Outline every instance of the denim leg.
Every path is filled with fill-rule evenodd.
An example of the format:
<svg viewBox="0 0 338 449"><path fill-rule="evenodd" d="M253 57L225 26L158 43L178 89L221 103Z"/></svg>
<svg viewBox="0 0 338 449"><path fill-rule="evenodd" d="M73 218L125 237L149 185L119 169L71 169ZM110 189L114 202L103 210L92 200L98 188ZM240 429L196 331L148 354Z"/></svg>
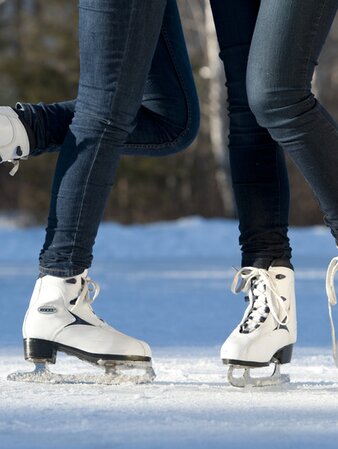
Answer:
<svg viewBox="0 0 338 449"><path fill-rule="evenodd" d="M161 156L177 152L187 147L195 139L199 126L199 105L191 68L176 2L175 0L168 0L164 16L160 37L145 86L142 101L142 105L137 116L137 124L123 148L122 153L128 155L138 155Z"/></svg>
<svg viewBox="0 0 338 449"><path fill-rule="evenodd" d="M240 241L242 252L242 266L255 266L267 269L273 261L283 266L290 267L291 250L287 233L288 226L289 190L287 171L283 152L279 146L271 137L267 129L259 126L249 106L246 89L246 75L248 56L261 0L210 0L220 48L220 57L224 65L228 98L229 125L229 150L232 184L239 217Z"/></svg>
<svg viewBox="0 0 338 449"><path fill-rule="evenodd" d="M62 276L71 276L79 274L91 265L93 246L98 228L111 187L120 154L121 148L135 127L137 114L141 104L144 88L159 37L166 4L166 0L154 0L143 2L136 0L80 0L79 28L80 32L80 82L74 117L65 141L61 148L52 190L51 204L46 239L40 258L41 272Z"/></svg>
<svg viewBox="0 0 338 449"><path fill-rule="evenodd" d="M338 125L311 93L311 82L315 66L337 10L338 0L309 0L305 2L290 0L262 0L256 24L249 57L247 73L247 87L249 103L260 125L268 128L272 138L282 146L291 156L309 183L318 199L325 216L326 223L330 226L334 237L338 242L338 178L337 174L338 160Z"/></svg>
<svg viewBox="0 0 338 449"><path fill-rule="evenodd" d="M199 104L178 11L175 0L167 0L167 2L160 35L145 86L142 98L142 104L137 114L135 127L120 151L124 155L138 155L163 156L180 151L188 146L196 136L199 126ZM52 104L34 104L20 103L22 117L33 129L36 137L37 147L31 154L35 156L47 151L58 151L64 140L74 115L76 100Z"/></svg>
<svg viewBox="0 0 338 449"><path fill-rule="evenodd" d="M37 156L43 153L59 151L64 141L74 115L76 100L72 100L62 102L49 104L41 103L36 104L22 103L16 103L16 109L19 115L32 130L35 137L36 147L30 151L30 156Z"/></svg>

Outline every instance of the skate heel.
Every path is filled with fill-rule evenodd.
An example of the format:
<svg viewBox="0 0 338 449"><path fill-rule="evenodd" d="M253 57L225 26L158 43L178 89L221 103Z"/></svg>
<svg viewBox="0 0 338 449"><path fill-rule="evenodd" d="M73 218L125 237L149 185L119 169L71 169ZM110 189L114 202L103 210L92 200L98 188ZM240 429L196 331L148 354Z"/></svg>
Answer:
<svg viewBox="0 0 338 449"><path fill-rule="evenodd" d="M52 342L40 339L33 339L27 338L29 339L24 339L24 358L35 363L42 363L47 362L55 365L57 350L56 345Z"/></svg>
<svg viewBox="0 0 338 449"><path fill-rule="evenodd" d="M292 356L293 348L293 344L291 344L282 348L274 355L274 359L277 359L281 365L282 364L290 363Z"/></svg>

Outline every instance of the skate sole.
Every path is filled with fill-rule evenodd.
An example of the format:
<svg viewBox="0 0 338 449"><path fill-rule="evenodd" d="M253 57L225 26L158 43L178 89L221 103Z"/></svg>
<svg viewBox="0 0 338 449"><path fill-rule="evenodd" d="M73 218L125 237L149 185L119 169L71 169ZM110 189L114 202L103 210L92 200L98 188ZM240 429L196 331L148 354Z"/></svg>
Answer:
<svg viewBox="0 0 338 449"><path fill-rule="evenodd" d="M137 356L115 355L91 353L72 347L55 342L39 339L24 339L24 359L37 363L42 362L46 362L55 365L57 352L62 352L75 357L92 364L101 366L105 365L109 365L109 361L116 362L151 362L151 357L143 356Z"/></svg>
<svg viewBox="0 0 338 449"><path fill-rule="evenodd" d="M239 366L256 368L263 367L268 367L272 363L279 362L279 364L283 364L290 363L292 357L293 347L293 343L278 350L269 361L265 362L258 362L242 360L232 359L222 359L223 364L230 365L234 365Z"/></svg>

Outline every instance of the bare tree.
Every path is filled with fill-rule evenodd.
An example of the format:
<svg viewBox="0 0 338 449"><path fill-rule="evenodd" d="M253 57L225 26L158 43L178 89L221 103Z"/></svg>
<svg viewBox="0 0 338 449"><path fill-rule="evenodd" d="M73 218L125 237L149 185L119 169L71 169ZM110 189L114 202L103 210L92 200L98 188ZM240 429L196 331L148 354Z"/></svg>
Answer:
<svg viewBox="0 0 338 449"><path fill-rule="evenodd" d="M225 105L226 92L224 75L219 57L219 49L209 0L200 0L193 2L185 0L180 0L179 4L181 9L189 48L192 58L198 53L201 64L194 74L206 82L206 91L201 87L200 92L202 123L201 133L207 133L209 144L206 151L211 152L214 162L213 174L222 203L223 215L230 217L234 217L234 204L231 185L226 133L227 133L228 123Z"/></svg>
<svg viewBox="0 0 338 449"><path fill-rule="evenodd" d="M230 173L228 153L226 149L228 144L225 136L228 121L226 119L225 105L223 99L225 98L224 91L224 76L219 57L219 47L216 39L214 23L209 1L205 0L205 22L206 47L207 63L206 71L209 78L208 106L209 114L209 123L211 150L214 156L216 164L215 174L218 186L222 197L224 210L228 216L234 216L234 205L230 177Z"/></svg>

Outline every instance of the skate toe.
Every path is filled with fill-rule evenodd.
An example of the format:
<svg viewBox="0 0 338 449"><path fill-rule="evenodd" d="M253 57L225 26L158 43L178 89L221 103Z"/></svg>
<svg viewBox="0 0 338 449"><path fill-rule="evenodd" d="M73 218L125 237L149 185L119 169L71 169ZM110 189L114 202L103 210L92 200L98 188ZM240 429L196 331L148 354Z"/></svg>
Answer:
<svg viewBox="0 0 338 449"><path fill-rule="evenodd" d="M146 357L152 358L152 354L150 346L146 342L139 340L139 342L142 346L144 354L142 354Z"/></svg>
<svg viewBox="0 0 338 449"><path fill-rule="evenodd" d="M114 335L110 342L110 346L107 350L107 353L118 354L130 357L142 357L151 358L151 350L148 344L145 342L123 334L119 333Z"/></svg>
<svg viewBox="0 0 338 449"><path fill-rule="evenodd" d="M223 361L234 360L247 360L248 352L248 347L246 347L238 342L231 341L227 340L223 345L220 352L221 358Z"/></svg>

